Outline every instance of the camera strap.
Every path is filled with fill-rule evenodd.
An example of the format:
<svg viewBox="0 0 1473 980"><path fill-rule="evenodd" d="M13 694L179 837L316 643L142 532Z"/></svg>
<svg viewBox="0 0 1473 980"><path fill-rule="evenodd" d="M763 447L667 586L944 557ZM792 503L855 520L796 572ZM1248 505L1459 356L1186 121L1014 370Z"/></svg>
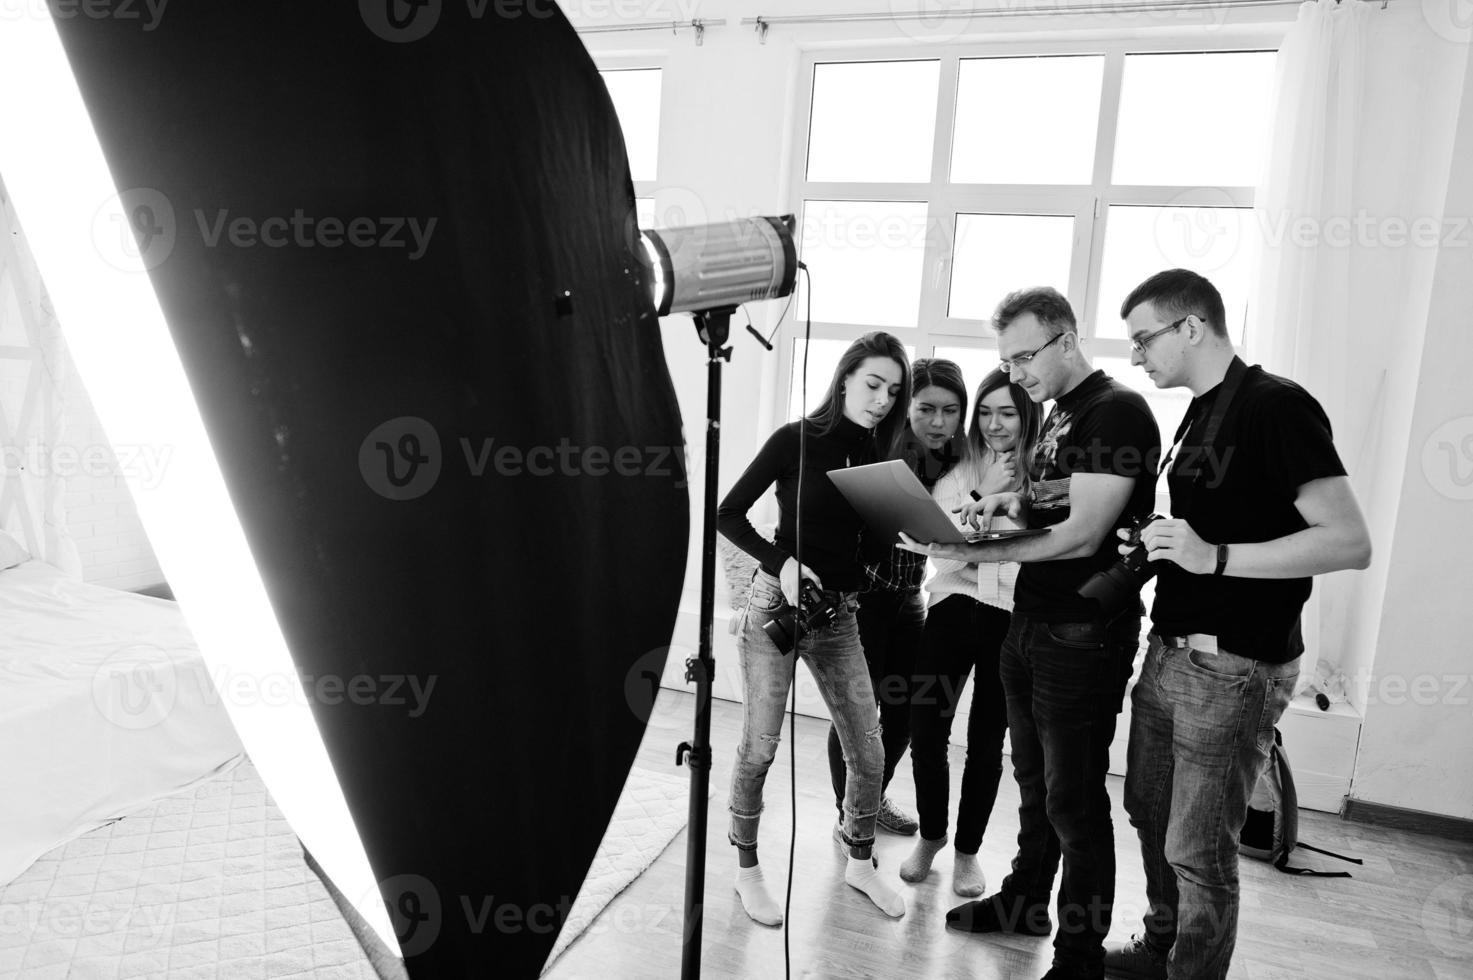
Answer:
<svg viewBox="0 0 1473 980"><path fill-rule="evenodd" d="M1201 477L1203 460L1213 449L1224 420L1247 373L1247 365L1235 355L1229 365L1226 375L1218 387L1199 440L1190 448L1184 446L1186 437L1200 415L1200 410L1187 415L1180 424L1174 436L1174 445L1162 462L1157 477L1168 474L1173 460L1180 453L1183 457L1179 464L1180 476L1188 478L1194 483Z"/></svg>

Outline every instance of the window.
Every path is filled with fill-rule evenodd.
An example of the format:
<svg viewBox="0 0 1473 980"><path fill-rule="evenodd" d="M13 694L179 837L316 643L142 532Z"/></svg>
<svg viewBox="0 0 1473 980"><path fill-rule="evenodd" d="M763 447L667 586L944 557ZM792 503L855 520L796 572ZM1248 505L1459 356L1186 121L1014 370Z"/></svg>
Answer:
<svg viewBox="0 0 1473 980"><path fill-rule="evenodd" d="M959 65L950 179L954 183L1023 184L1090 184L1105 59L1101 56L1068 57L963 58Z"/></svg>
<svg viewBox="0 0 1473 980"><path fill-rule="evenodd" d="M1160 392L1133 366L1118 308L1130 289L1150 274L1169 267L1189 267L1210 278L1224 295L1230 335L1241 346L1258 231L1251 210L1260 161L1266 156L1268 101L1279 35L1267 28L1250 51L1239 36L1232 47L1152 40L1054 42L1045 48L1016 44L877 51L811 53L803 63L802 111L794 144L795 212L802 216L800 251L811 272L814 349L810 354L810 385L823 384L847 341L870 329L887 329L921 356L947 356L961 364L970 389L997 363L990 314L1006 293L1025 286L1052 285L1069 297L1094 364L1147 395L1168 440L1190 397L1186 391ZM800 295L785 326L786 417L797 415L796 379L805 296Z"/></svg>
<svg viewBox="0 0 1473 980"><path fill-rule="evenodd" d="M602 69L600 74L610 95L622 132L636 198L637 227L646 228L685 223L678 214L668 215L669 220L664 220L657 210L656 195L660 133L661 99L663 70L655 67L633 67Z"/></svg>
<svg viewBox="0 0 1473 980"><path fill-rule="evenodd" d="M659 141L660 105L662 70L657 68L608 70L600 72L612 100L623 134L632 178L637 184L656 181Z"/></svg>
<svg viewBox="0 0 1473 980"><path fill-rule="evenodd" d="M818 64L813 68L812 121L808 135L807 176L811 181L924 182L930 180L939 64L934 61L894 61L890 62Z"/></svg>

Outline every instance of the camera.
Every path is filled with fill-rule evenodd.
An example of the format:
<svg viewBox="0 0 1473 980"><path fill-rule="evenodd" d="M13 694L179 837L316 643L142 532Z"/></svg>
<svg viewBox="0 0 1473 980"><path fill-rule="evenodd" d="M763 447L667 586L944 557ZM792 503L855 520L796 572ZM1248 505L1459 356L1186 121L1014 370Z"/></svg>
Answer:
<svg viewBox="0 0 1473 980"><path fill-rule="evenodd" d="M803 617L801 630L805 633L815 632L831 624L838 615L838 608L829 601L811 580L805 578L800 581L800 597L799 608L785 605L762 627L782 654L792 653L797 637L797 622L800 611Z"/></svg>
<svg viewBox="0 0 1473 980"><path fill-rule="evenodd" d="M1147 558L1147 550L1140 540L1142 530L1153 522L1162 519L1162 515L1152 513L1146 517L1133 520L1128 539L1131 550L1108 568L1093 575L1078 589L1078 595L1098 601L1105 621L1111 620L1124 611L1131 601L1157 572Z"/></svg>

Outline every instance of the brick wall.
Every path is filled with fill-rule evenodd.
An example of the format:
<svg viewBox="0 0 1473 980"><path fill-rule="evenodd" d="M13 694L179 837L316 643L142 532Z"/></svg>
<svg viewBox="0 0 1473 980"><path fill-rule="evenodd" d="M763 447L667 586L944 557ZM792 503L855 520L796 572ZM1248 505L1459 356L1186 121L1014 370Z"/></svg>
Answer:
<svg viewBox="0 0 1473 980"><path fill-rule="evenodd" d="M126 471L111 450L104 430L76 375L65 409L65 428L69 459L57 461L65 475L64 507L68 530L76 545L82 562L84 579L88 582L128 590L164 582L164 578L140 520L126 482ZM127 465L146 479L154 478L147 457L126 453ZM75 464L69 457L75 452Z"/></svg>

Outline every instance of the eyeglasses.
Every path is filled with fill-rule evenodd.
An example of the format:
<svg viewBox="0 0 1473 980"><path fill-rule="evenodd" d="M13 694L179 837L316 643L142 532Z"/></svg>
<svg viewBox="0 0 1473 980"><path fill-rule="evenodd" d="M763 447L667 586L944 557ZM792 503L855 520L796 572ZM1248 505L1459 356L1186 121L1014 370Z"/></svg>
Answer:
<svg viewBox="0 0 1473 980"><path fill-rule="evenodd" d="M1032 351L1016 355L1011 358L1004 358L999 361L1000 368L1005 372L1010 373L1015 366L1020 367L1027 364L1046 348L1067 334L1068 330L1055 336L1044 344Z"/></svg>
<svg viewBox="0 0 1473 980"><path fill-rule="evenodd" d="M1188 314L1163 328L1138 339L1130 341L1130 349L1137 354L1144 354L1149 344L1159 337L1180 327L1192 314Z"/></svg>

